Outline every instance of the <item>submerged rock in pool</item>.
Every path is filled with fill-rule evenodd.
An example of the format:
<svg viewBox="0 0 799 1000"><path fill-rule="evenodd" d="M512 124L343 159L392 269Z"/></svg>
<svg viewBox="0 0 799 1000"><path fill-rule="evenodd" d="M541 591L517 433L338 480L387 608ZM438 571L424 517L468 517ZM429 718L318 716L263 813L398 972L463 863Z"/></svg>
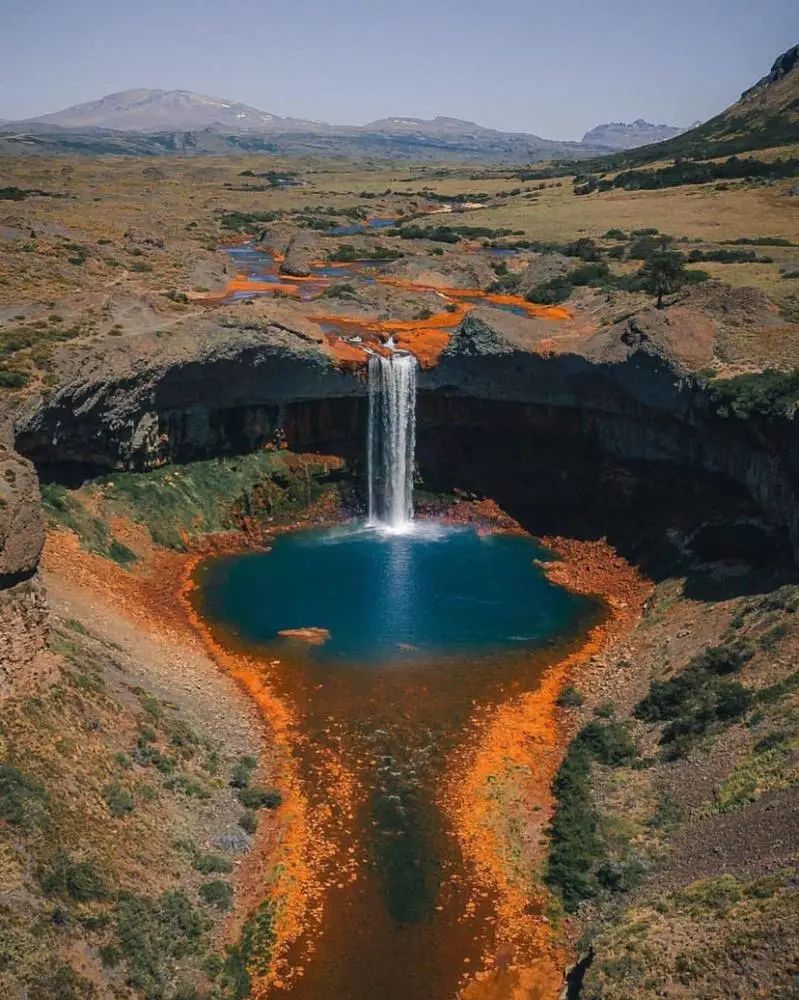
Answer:
<svg viewBox="0 0 799 1000"><path fill-rule="evenodd" d="M318 627L302 627L304 628L288 629L281 630L277 633L282 637L287 638L298 639L316 645L321 645L330 639L331 635L329 629Z"/></svg>

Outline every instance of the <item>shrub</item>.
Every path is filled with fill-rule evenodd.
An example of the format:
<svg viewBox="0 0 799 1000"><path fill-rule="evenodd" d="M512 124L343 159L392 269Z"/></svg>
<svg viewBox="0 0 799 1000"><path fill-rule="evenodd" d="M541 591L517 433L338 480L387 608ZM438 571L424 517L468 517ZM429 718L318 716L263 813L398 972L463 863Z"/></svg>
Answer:
<svg viewBox="0 0 799 1000"><path fill-rule="evenodd" d="M558 304L568 299L573 290L572 283L565 277L558 277L542 283L530 290L526 297L528 301L545 305L553 305Z"/></svg>
<svg viewBox="0 0 799 1000"><path fill-rule="evenodd" d="M193 867L197 870L204 874L229 873L233 870L233 865L228 859L214 854L198 854L193 860Z"/></svg>
<svg viewBox="0 0 799 1000"><path fill-rule="evenodd" d="M250 995L251 991L250 970L261 974L268 970L275 938L274 933L274 907L271 901L265 901L248 918L244 925L238 943L229 949L219 977L221 982L231 1000L246 1000Z"/></svg>
<svg viewBox="0 0 799 1000"><path fill-rule="evenodd" d="M709 647L693 658L681 674L664 682L653 682L647 695L635 708L634 715L643 721L655 723L669 722L661 736L661 743L669 746L668 757L685 756L697 740L715 725L726 724L744 715L752 703L752 693L738 682L725 679L725 675L737 670L752 657L754 651L749 643L736 641L725 646Z"/></svg>
<svg viewBox="0 0 799 1000"><path fill-rule="evenodd" d="M74 861L64 854L58 856L53 867L42 880L42 888L49 894L65 895L77 902L86 902L105 898L107 894L105 881L91 861Z"/></svg>
<svg viewBox="0 0 799 1000"><path fill-rule="evenodd" d="M28 381L28 376L20 372L6 369L0 369L0 388L14 389L24 387Z"/></svg>
<svg viewBox="0 0 799 1000"><path fill-rule="evenodd" d="M169 890L156 899L128 893L122 895L116 906L115 927L118 951L126 963L128 972L128 986L150 1000L164 996L166 986L174 975L175 961L198 951L207 925L185 894L177 890Z"/></svg>
<svg viewBox="0 0 799 1000"><path fill-rule="evenodd" d="M598 262L600 259L600 250L593 239L586 237L582 237L573 242L566 245L563 252L568 256L572 256L577 257L586 262Z"/></svg>
<svg viewBox="0 0 799 1000"><path fill-rule="evenodd" d="M131 813L134 809L135 805L133 798L129 791L124 788L119 781L115 779L105 790L104 797L106 803L112 815L118 818L124 817Z"/></svg>
<svg viewBox="0 0 799 1000"><path fill-rule="evenodd" d="M277 789L254 786L246 788L240 789L238 793L239 800L245 808L254 810L263 808L270 809L274 809L280 806L282 802L282 795Z"/></svg>
<svg viewBox="0 0 799 1000"><path fill-rule="evenodd" d="M729 379L713 381L710 387L710 397L715 413L722 417L734 417L741 420L763 419L768 420L793 418L799 402L799 368L789 372L766 369L761 372L744 374Z"/></svg>
<svg viewBox="0 0 799 1000"><path fill-rule="evenodd" d="M44 787L26 775L16 767L3 763L0 767L0 818L13 825L25 826L40 816L47 797Z"/></svg>
<svg viewBox="0 0 799 1000"><path fill-rule="evenodd" d="M628 730L623 724L592 721L579 732L570 746L553 784L556 806L550 829L551 845L545 880L561 899L566 909L573 912L583 900L592 898L603 888L613 891L621 891L633 884L633 867L624 868L625 877L619 874L613 879L605 845L599 831L599 816L591 795L590 773L592 761L611 766L631 763L637 751ZM605 866L604 882L600 881L598 874ZM619 866L632 864L625 861L611 863Z"/></svg>
<svg viewBox="0 0 799 1000"><path fill-rule="evenodd" d="M250 783L253 772L257 765L256 759L250 756L245 756L236 764L233 770L230 785L235 788L246 788Z"/></svg>
<svg viewBox="0 0 799 1000"><path fill-rule="evenodd" d="M598 261L585 264L571 271L568 275L568 279L574 286L584 286L589 285L594 286L603 282L609 276L609 266L604 262Z"/></svg>
<svg viewBox="0 0 799 1000"><path fill-rule="evenodd" d="M355 297L356 291L355 287L349 283L344 283L340 284L335 284L330 286L322 292L323 297L337 299L351 299Z"/></svg>
<svg viewBox="0 0 799 1000"><path fill-rule="evenodd" d="M584 697L578 690L571 685L566 685L561 692L556 700L556 704L560 707L571 708L581 707L584 702Z"/></svg>
<svg viewBox="0 0 799 1000"><path fill-rule="evenodd" d="M257 816L254 812L249 811L242 814L239 820L239 826L247 833L251 835L256 832L258 823Z"/></svg>
<svg viewBox="0 0 799 1000"><path fill-rule="evenodd" d="M613 766L630 763L636 754L636 750L634 742L626 726L619 722L611 722L604 724L597 721L590 721L581 731L576 738L579 743L587 748L592 758L602 764Z"/></svg>
<svg viewBox="0 0 799 1000"><path fill-rule="evenodd" d="M215 880L201 886L199 890L199 895L206 904L221 910L226 911L231 908L233 899L233 889L230 883L222 880Z"/></svg>

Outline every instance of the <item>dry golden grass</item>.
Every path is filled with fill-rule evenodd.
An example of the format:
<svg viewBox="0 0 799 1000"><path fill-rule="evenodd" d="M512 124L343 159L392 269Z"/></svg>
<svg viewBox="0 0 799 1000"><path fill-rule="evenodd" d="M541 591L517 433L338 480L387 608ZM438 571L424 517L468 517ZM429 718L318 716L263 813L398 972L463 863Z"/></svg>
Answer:
<svg viewBox="0 0 799 1000"><path fill-rule="evenodd" d="M524 230L532 238L562 242L583 235L598 236L613 228L625 230L653 227L678 237L716 241L748 237L777 236L799 242L799 199L790 197L786 193L792 182L771 186L718 190L712 185L696 185L653 191L627 191L617 190L576 197L567 178L562 187L547 187L535 201L522 198L512 199L502 207L485 209L479 213L481 224Z"/></svg>

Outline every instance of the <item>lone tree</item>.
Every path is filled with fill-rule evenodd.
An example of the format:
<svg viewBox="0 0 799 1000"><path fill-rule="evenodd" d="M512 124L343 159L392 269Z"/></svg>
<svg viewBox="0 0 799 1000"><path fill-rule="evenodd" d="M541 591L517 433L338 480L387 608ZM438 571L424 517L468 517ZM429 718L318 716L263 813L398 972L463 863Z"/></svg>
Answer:
<svg viewBox="0 0 799 1000"><path fill-rule="evenodd" d="M652 255L645 263L639 273L643 289L657 296L657 308L663 308L663 296L677 290L687 279L683 257L679 252L663 250Z"/></svg>

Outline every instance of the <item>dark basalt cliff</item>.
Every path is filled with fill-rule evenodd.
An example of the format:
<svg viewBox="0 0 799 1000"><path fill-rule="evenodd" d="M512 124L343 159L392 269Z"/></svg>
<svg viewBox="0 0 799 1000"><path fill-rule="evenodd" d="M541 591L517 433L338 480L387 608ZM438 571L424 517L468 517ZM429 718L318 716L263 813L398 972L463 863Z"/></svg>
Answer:
<svg viewBox="0 0 799 1000"><path fill-rule="evenodd" d="M472 485L481 469L480 486L490 493L493 477L512 477L516 502L549 495L561 502L569 498L562 470L577 458L585 467L596 457L679 468L687 475L719 475L745 488L771 525L787 532L795 551L798 546L796 424L786 419L769 426L767 435L754 423L718 415L706 386L689 373L705 356L700 326L690 358L676 360L673 342L680 315L650 310L587 337L572 349L549 354L535 349L525 325L509 314L482 308L473 312L455 333L436 367L421 373L418 427L419 463L438 480L445 469L451 485ZM17 421L16 447L47 475L67 481L111 469L145 469L161 464L251 451L281 436L295 449L336 451L353 457L362 454L367 387L363 371L343 368L321 342L315 324L266 322L245 326L222 315L154 344L145 338L122 338L102 352L65 354L60 360L59 387L30 405Z"/></svg>

